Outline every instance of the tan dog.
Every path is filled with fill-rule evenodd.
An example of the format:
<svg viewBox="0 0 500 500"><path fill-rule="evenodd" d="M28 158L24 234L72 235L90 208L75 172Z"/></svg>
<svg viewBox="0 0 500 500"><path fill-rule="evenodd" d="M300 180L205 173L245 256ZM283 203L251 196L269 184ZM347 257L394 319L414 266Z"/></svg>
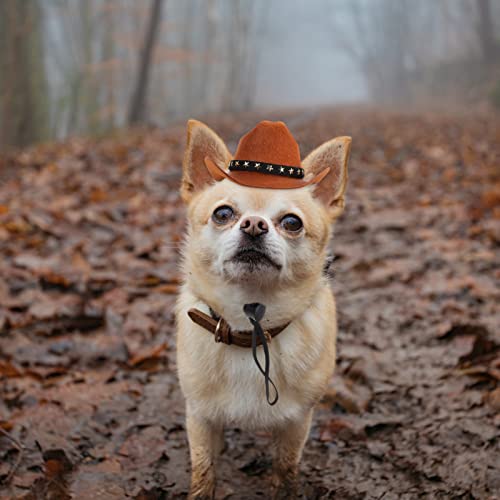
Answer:
<svg viewBox="0 0 500 500"><path fill-rule="evenodd" d="M342 212L347 178L347 164L351 141L350 137L339 137L325 143L314 151L299 165L305 174L302 188L248 187L231 179L227 166L233 158L222 140L205 124L192 120L188 124L188 137L183 169L182 196L188 207L188 232L183 257L184 284L177 305L177 355L179 379L186 400L187 428L192 466L190 498L213 498L215 489L215 457L223 448L223 427L235 426L245 429L265 429L272 432L274 449L273 486L275 498L293 498L299 461L309 431L313 408L322 396L334 370L336 353L336 311L334 298L323 272L332 223ZM265 329L286 326L269 344L271 376L279 393L279 401L271 407L266 400L263 377L255 365L250 348L214 342L214 335L190 319L187 312L193 308L226 321L233 331L250 331L252 326L243 311L243 305L256 302L264 304L267 310L261 324ZM269 128L284 134L290 134L283 123L262 122ZM258 347L259 359L262 359L262 347Z"/></svg>

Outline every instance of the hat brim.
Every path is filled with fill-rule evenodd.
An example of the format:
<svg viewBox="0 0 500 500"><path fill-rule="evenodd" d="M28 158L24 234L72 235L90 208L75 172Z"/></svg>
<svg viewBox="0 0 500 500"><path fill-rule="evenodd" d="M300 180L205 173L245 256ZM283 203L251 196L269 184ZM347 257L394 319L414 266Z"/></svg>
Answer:
<svg viewBox="0 0 500 500"><path fill-rule="evenodd" d="M313 184L319 183L330 171L329 167L326 168L311 179L303 179L291 178L259 172L231 171L227 171L219 167L216 163L212 161L210 157L205 157L205 164L212 177L217 181L227 179L240 185L250 187L269 189L298 189Z"/></svg>

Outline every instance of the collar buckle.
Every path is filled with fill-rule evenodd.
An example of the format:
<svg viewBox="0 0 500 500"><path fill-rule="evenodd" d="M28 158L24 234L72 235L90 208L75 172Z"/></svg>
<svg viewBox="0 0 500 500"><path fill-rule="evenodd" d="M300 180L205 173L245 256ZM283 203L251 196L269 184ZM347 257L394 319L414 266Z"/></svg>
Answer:
<svg viewBox="0 0 500 500"><path fill-rule="evenodd" d="M269 344L271 343L272 337L268 330L264 330L264 332L263 332L267 342Z"/></svg>
<svg viewBox="0 0 500 500"><path fill-rule="evenodd" d="M214 332L214 339L216 343L218 343L222 342L221 329L223 318L222 320L222 316L218 321Z"/></svg>

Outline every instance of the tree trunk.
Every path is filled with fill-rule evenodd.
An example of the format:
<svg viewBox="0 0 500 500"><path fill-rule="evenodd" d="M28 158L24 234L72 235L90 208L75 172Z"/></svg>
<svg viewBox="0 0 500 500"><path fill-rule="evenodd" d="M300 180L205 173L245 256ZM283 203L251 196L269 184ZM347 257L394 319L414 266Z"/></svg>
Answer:
<svg viewBox="0 0 500 500"><path fill-rule="evenodd" d="M130 125L146 121L146 100L153 50L158 36L163 0L152 0L149 22L139 60L138 69L135 87L130 105L128 120Z"/></svg>
<svg viewBox="0 0 500 500"><path fill-rule="evenodd" d="M44 139L47 131L47 86L45 66L43 56L43 45L40 7L37 0L27 0L20 2L16 0L0 0L0 45L2 49L0 53L0 72L2 76L0 80L0 147L23 147L35 142Z"/></svg>
<svg viewBox="0 0 500 500"><path fill-rule="evenodd" d="M493 25L491 14L491 0L476 0L479 15L478 32L483 59L488 63L493 62L497 51L496 41L494 36Z"/></svg>
<svg viewBox="0 0 500 500"><path fill-rule="evenodd" d="M180 108L175 109L175 113L180 116L183 112L191 115L191 110L195 107L193 106L194 96L194 80L193 76L194 70L194 62L189 58L180 62L182 69L181 75L182 87L182 92L180 100ZM184 10L182 20L182 33L181 46L186 54L194 52L193 30L195 26L196 8L194 0L184 0Z"/></svg>
<svg viewBox="0 0 500 500"><path fill-rule="evenodd" d="M212 104L211 94L213 87L213 70L215 63L215 52L217 31L216 20L216 6L214 0L205 0L206 16L206 32L204 48L205 52L202 62L203 70L203 83L200 88L200 101L203 111L213 111L209 108Z"/></svg>

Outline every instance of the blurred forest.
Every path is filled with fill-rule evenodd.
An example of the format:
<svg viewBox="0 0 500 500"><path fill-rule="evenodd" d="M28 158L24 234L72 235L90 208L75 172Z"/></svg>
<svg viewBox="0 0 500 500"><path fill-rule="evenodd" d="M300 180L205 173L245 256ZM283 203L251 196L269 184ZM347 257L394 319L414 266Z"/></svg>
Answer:
<svg viewBox="0 0 500 500"><path fill-rule="evenodd" d="M0 147L20 147L37 142L84 134L101 134L129 124L141 123L161 125L212 112L249 110L271 105L277 107L331 104L348 101L370 102L381 106L487 108L500 108L500 72L499 53L500 1L493 0L315 0L292 2L283 0L1 0L0 9Z"/></svg>
<svg viewBox="0 0 500 500"><path fill-rule="evenodd" d="M302 156L333 136L350 135L353 139L346 210L337 223L330 251L336 258L326 273L337 299L339 328L336 372L315 413L301 468L302 498L356 500L445 499L494 500L500 491L500 61L500 0L0 0L0 500L78 499L143 500L186 499L189 482L189 463L183 398L176 375L174 306L183 278L180 269L182 243L186 229L185 210L179 191L188 117L203 119L234 151L239 138L261 120L284 120L300 145ZM269 435L230 428L218 468L217 499L255 500L269 497L271 474Z"/></svg>

